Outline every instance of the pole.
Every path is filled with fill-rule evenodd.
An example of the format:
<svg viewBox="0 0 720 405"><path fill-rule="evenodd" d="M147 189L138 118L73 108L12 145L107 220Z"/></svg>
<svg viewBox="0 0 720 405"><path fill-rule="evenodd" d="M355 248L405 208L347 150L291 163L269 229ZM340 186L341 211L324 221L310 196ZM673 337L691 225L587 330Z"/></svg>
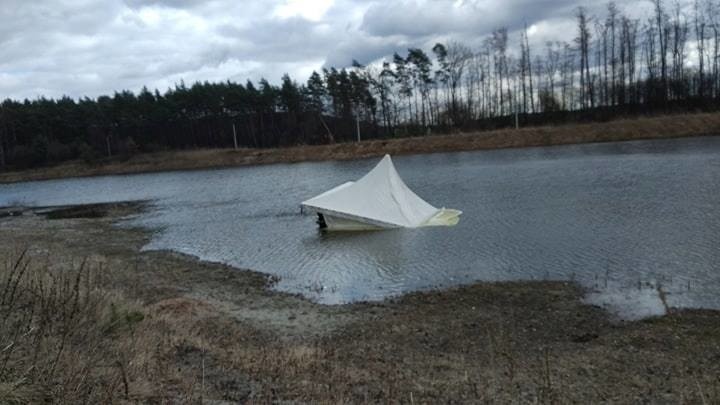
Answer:
<svg viewBox="0 0 720 405"><path fill-rule="evenodd" d="M0 169L4 169L6 165L5 154L4 144L4 140L3 137L0 137Z"/></svg>
<svg viewBox="0 0 720 405"><path fill-rule="evenodd" d="M515 116L515 129L519 129L519 115L517 110L516 109Z"/></svg>
<svg viewBox="0 0 720 405"><path fill-rule="evenodd" d="M357 141L360 142L361 140L360 127L359 118L359 114L356 114L356 123L357 137Z"/></svg>
<svg viewBox="0 0 720 405"><path fill-rule="evenodd" d="M2 117L2 125L0 128L0 169L3 169L6 165L5 153L4 144L5 138L5 134L7 130L7 126L5 123L5 118L3 112L3 108L0 104L0 117Z"/></svg>
<svg viewBox="0 0 720 405"><path fill-rule="evenodd" d="M237 150L238 148L237 136L236 131L235 123L233 121L232 127L233 131L234 149Z"/></svg>

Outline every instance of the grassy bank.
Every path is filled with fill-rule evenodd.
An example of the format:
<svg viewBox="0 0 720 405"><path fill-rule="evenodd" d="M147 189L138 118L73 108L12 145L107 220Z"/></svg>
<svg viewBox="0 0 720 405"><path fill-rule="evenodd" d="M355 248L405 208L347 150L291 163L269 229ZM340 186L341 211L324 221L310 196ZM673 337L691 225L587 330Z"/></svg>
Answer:
<svg viewBox="0 0 720 405"><path fill-rule="evenodd" d="M353 143L268 149L254 149L230 150L226 149L167 152L136 155L127 160L93 164L77 161L55 166L23 171L0 173L0 183L69 177L213 168L275 163L327 160L344 160L380 156L386 153L393 155L477 150L631 140L688 137L720 134L720 113L703 113L629 119L600 123L524 128L517 130L504 130L383 140L376 140Z"/></svg>
<svg viewBox="0 0 720 405"><path fill-rule="evenodd" d="M720 314L713 311L672 311L668 316L631 323L614 321L601 309L581 303L582 291L570 283L550 282L478 284L446 291L415 293L389 301L338 306L319 306L298 297L269 290L272 281L262 274L234 269L167 252L139 252L150 236L143 230L112 227L118 219L142 207L126 204L66 209L49 215L27 211L0 219L0 293L0 328L0 403L54 401L69 403L247 401L258 403L385 403L508 402L531 403L715 403L720 400Z"/></svg>

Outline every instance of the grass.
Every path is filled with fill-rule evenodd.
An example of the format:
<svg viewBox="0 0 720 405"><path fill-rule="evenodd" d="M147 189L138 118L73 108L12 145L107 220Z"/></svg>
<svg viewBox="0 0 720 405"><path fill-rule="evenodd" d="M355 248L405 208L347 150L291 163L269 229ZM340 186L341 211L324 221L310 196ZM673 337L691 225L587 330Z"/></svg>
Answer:
<svg viewBox="0 0 720 405"><path fill-rule="evenodd" d="M70 177L151 172L174 170L188 170L276 163L288 163L306 161L359 159L380 156L387 153L393 155L477 150L633 140L713 135L720 133L720 113L700 113L627 119L598 123L533 127L479 132L367 141L338 144L267 149L217 149L182 151L172 151L137 155L122 161L111 161L98 164L88 164L82 161L67 162L56 166L21 171L0 173L0 183Z"/></svg>
<svg viewBox="0 0 720 405"><path fill-rule="evenodd" d="M28 403L47 402L70 403L110 403L165 395L160 391L155 392L165 374L152 371L162 369L158 350L163 343L158 331L159 322L145 319L143 308L117 291L104 288L102 279L90 263L85 261L74 269L53 269L49 266L34 262L28 258L26 250L12 260L7 260L0 272L0 403Z"/></svg>

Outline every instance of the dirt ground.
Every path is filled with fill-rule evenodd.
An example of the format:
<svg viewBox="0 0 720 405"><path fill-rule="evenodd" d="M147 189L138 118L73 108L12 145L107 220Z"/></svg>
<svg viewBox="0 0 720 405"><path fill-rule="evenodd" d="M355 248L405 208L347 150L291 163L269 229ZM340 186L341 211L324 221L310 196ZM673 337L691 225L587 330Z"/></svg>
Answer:
<svg viewBox="0 0 720 405"><path fill-rule="evenodd" d="M536 127L426 136L309 146L299 146L269 149L216 149L163 152L136 155L126 159L117 158L107 161L90 164L80 161L67 162L60 165L29 170L0 172L0 183L71 177L165 171L172 170L187 170L308 161L361 159L389 154L393 155L446 152L600 142L716 135L720 134L720 113L700 113L637 118L594 123Z"/></svg>
<svg viewBox="0 0 720 405"><path fill-rule="evenodd" d="M205 262L170 252L141 252L152 231L114 226L121 217L138 214L142 204L119 204L72 208L47 215L43 210L15 209L0 210L0 256L6 262L26 248L31 260L55 268L73 266L82 260L98 270L104 285L136 303L158 337L158 365L125 378L125 393L130 402L281 403L602 403L720 403L720 312L702 310L671 311L667 316L634 322L611 320L603 310L581 303L582 291L575 285L560 282L484 283L450 290L415 293L382 302L334 306L318 305L299 297L269 290L272 280L258 273ZM174 322L152 323L161 318Z"/></svg>

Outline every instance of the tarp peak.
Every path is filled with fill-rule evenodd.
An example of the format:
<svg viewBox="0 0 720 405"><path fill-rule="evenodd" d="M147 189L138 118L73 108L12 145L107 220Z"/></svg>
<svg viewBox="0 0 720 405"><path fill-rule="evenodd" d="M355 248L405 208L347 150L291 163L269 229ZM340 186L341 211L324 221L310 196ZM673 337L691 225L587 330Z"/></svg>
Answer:
<svg viewBox="0 0 720 405"><path fill-rule="evenodd" d="M329 229L343 230L392 228L401 227L414 228L424 226L454 225L458 223L461 212L456 210L439 209L429 204L410 190L400 177L395 168L390 155L386 154L374 168L359 180L345 183L303 202L302 206L318 213Z"/></svg>

